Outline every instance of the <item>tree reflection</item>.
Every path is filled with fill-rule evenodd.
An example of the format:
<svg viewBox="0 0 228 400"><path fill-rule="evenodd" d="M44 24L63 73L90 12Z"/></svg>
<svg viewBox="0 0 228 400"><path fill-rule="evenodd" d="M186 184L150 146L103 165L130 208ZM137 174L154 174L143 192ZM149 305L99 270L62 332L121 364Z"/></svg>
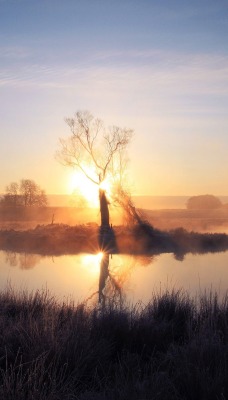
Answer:
<svg viewBox="0 0 228 400"><path fill-rule="evenodd" d="M108 278L109 274L109 259L110 255L107 253L103 253L103 255L100 262L100 266L99 283L99 291L98 289L99 297L99 302L104 301L104 297L103 291L105 287L107 278Z"/></svg>
<svg viewBox="0 0 228 400"><path fill-rule="evenodd" d="M122 293L120 284L119 284L115 278L111 273L109 269L110 257L112 257L109 253L105 252L102 257L100 263L99 287L98 294L99 292L99 303L105 305L105 303L107 296L110 300L114 301L114 300L118 302L116 303L121 303L122 297Z"/></svg>
<svg viewBox="0 0 228 400"><path fill-rule="evenodd" d="M6 256L5 259L6 263L10 265L12 267L17 267L17 266L22 269L30 269L35 267L39 262L42 257L43 256L37 255L39 254L25 253L27 252L22 253L10 252L6 252Z"/></svg>
<svg viewBox="0 0 228 400"><path fill-rule="evenodd" d="M113 304L120 305L123 303L125 296L123 289L127 290L126 289L126 285L129 280L132 273L134 269L138 266L145 266L150 265L154 258L155 257L149 256L141 256L117 255L113 256L107 252L103 252L103 256L100 261L100 272L99 277L98 300L100 305L105 306L107 300ZM113 257L113 261L111 264L110 261Z"/></svg>
<svg viewBox="0 0 228 400"><path fill-rule="evenodd" d="M14 267L18 266L18 253L14 252L7 251L5 256L5 260L6 264L8 264L12 267Z"/></svg>
<svg viewBox="0 0 228 400"><path fill-rule="evenodd" d="M130 280L132 272L138 267L144 267L152 263L154 256L139 256L123 254L118 254L112 255L111 251L103 251L96 254L80 254L76 266L80 266L81 263L91 274L95 274L97 278L96 284L97 288L85 301L85 303L90 302L99 304L102 307L110 303L118 306L122 305L130 289ZM5 262L12 267L18 267L21 269L29 269L35 267L43 257L40 255L28 253L6 252L5 255Z"/></svg>

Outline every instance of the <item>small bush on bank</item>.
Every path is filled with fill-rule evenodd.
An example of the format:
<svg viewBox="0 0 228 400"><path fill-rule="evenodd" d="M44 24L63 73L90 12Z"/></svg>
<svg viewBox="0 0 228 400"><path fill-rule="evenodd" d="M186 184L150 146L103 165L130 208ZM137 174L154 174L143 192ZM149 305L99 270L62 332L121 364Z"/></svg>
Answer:
<svg viewBox="0 0 228 400"><path fill-rule="evenodd" d="M147 306L128 307L109 304L103 309L97 308L90 309L82 305L60 304L45 291L31 294L25 292L17 293L10 289L0 294L0 398L7 400L45 400L73 400L134 399L191 400L195 399L210 400L228 398L227 366L228 362L228 296L219 302L216 294L203 295L197 302L181 291L172 291L154 295Z"/></svg>

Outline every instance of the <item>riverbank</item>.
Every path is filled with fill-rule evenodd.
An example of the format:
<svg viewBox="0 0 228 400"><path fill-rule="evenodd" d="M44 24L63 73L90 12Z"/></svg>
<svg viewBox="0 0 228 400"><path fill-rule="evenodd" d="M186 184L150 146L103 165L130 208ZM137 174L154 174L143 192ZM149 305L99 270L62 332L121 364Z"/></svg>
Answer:
<svg viewBox="0 0 228 400"><path fill-rule="evenodd" d="M60 304L47 292L17 293L9 289L0 293L0 317L1 325L0 348L0 397L6 400L61 400L104 400L149 399L167 400L224 399L228 398L228 383L227 379L228 351L227 343L228 333L228 295L219 304L216 293L211 293L194 300L181 290L154 294L148 305L139 305L132 308L122 304L108 304L104 309L97 307L89 309L83 304Z"/></svg>
<svg viewBox="0 0 228 400"><path fill-rule="evenodd" d="M152 255L164 253L174 253L176 257L181 259L186 253L200 253L224 251L228 249L228 235L224 234L220 234L188 232L182 228L176 229L169 231L162 231L155 229L148 224L143 224L129 228L122 226L114 226L112 229L112 246L108 249L103 249L110 253L129 254L136 255L147 254ZM99 238L99 228L97 224L90 224L71 226L63 224L50 224L46 225L38 225L36 228L22 231L12 229L0 230L0 250L19 252L32 253L43 255L57 255L87 253L93 254L100 251Z"/></svg>

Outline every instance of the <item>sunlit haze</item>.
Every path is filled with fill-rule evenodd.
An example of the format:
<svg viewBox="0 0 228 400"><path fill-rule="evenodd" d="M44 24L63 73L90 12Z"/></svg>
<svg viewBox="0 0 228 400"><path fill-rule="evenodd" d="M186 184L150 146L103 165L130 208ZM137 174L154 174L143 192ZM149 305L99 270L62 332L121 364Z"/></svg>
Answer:
<svg viewBox="0 0 228 400"><path fill-rule="evenodd" d="M85 177L82 172L78 171L73 171L70 176L69 179L69 185L67 189L67 193L72 193L76 196L80 196L82 197L82 201L84 200L90 206L95 207L99 205L98 189L99 189L97 185L96 185Z"/></svg>
<svg viewBox="0 0 228 400"><path fill-rule="evenodd" d="M87 206L92 207L98 207L99 203L99 188L103 188L109 197L111 190L111 184L107 177L99 186L90 181L81 171L77 171L73 170L70 174L68 178L68 186L66 192L75 195L76 198L81 196L81 202L85 201Z"/></svg>
<svg viewBox="0 0 228 400"><path fill-rule="evenodd" d="M72 116L76 110L89 110L94 116L102 119L107 126L115 125L134 129L134 136L128 150L129 164L129 185L135 195L191 195L209 193L217 195L228 195L228 118L227 114L228 104L228 0L159 1L137 0L110 1L102 0L50 0L46 1L24 0L0 0L0 42L1 144L0 149L1 171L0 193L4 193L7 184L24 178L33 179L48 193L70 194L80 189L82 195L94 205L98 204L98 188L84 179L80 174L59 164L55 158L59 137L68 138L70 131L63 118Z"/></svg>

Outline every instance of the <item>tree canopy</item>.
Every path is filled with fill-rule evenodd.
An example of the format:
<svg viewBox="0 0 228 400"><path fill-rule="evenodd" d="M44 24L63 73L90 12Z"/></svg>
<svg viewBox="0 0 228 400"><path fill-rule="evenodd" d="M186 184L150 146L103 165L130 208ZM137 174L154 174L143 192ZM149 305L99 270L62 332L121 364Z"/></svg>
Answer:
<svg viewBox="0 0 228 400"><path fill-rule="evenodd" d="M101 226L109 226L109 216L108 201L106 195L106 190L104 184L109 178L113 181L118 181L120 186L123 175L125 163L125 151L131 139L133 131L131 129L121 128L117 126L105 127L104 123L100 119L96 119L89 111L79 111L74 114L73 118L66 118L65 120L71 131L71 136L66 139L60 138L60 148L57 154L57 159L64 165L80 170L86 178L98 186L99 194L101 217Z"/></svg>
<svg viewBox="0 0 228 400"><path fill-rule="evenodd" d="M129 143L132 136L133 131L130 129L113 126L107 128L101 120L95 118L89 111L79 111L74 114L73 118L66 118L65 120L71 131L71 136L66 139L60 138L60 149L57 154L57 159L65 165L78 169L91 181L97 185L101 185L110 173L120 173L120 165L123 157L123 152ZM118 167L116 170L117 164L118 162Z"/></svg>

